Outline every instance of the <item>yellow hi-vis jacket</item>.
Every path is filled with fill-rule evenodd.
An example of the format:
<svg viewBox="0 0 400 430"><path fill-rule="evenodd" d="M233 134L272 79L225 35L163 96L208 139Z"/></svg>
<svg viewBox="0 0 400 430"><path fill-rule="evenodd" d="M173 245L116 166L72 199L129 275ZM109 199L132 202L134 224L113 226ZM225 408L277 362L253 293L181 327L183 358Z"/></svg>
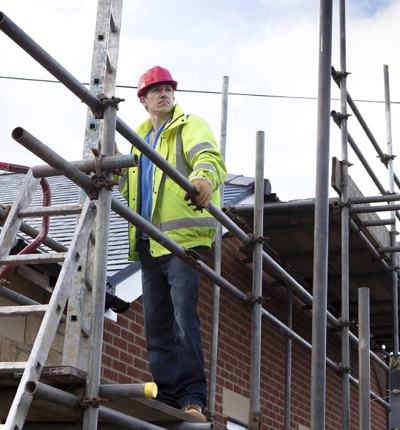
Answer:
<svg viewBox="0 0 400 430"><path fill-rule="evenodd" d="M156 151L182 174L190 180L196 177L204 177L211 181L213 190L212 201L215 205L220 206L220 197L219 188L226 176L226 170L224 161L220 153L211 129L205 120L195 115L186 116L180 106L176 104L172 118L165 126L157 142ZM191 248L196 246L211 247L211 243L216 231L217 223L207 210L200 211L194 210L194 206L189 206L189 202L184 200L185 191L171 179L158 167L154 165L152 212L152 224L173 240L185 248ZM130 208L140 214L140 162L137 167L132 167L128 169L127 181L122 185L121 192L128 202ZM138 231L134 225L129 224L129 260L138 260L139 256L137 248L139 237ZM165 255L170 253L165 247L150 238L150 250L154 257ZM143 139L153 127L150 118L138 127L137 132ZM132 154L142 155L138 149L132 147Z"/></svg>

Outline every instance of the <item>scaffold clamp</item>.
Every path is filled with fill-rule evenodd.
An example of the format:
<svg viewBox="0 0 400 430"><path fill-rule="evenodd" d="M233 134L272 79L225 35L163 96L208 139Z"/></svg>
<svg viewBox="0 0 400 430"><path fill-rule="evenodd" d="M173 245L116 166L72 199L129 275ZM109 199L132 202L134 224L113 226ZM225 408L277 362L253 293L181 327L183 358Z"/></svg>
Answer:
<svg viewBox="0 0 400 430"><path fill-rule="evenodd" d="M343 366L343 364L342 363L338 363L339 367L340 373L345 373L350 374L351 372L351 368L349 367Z"/></svg>
<svg viewBox="0 0 400 430"><path fill-rule="evenodd" d="M357 326L357 325L356 321L352 320L346 320L341 317L338 320L340 329L341 328L344 327L353 327Z"/></svg>
<svg viewBox="0 0 400 430"><path fill-rule="evenodd" d="M246 292L247 299L248 297L247 303L253 304L257 303L262 305L270 298L262 296L256 297L251 293L253 292L248 292L247 294Z"/></svg>
<svg viewBox="0 0 400 430"><path fill-rule="evenodd" d="M198 260L202 260L203 258L201 254L192 249L185 249L186 256L185 261L186 264L192 267L197 267L198 265Z"/></svg>
<svg viewBox="0 0 400 430"><path fill-rule="evenodd" d="M249 414L249 430L259 430L261 427L262 419L262 415L260 411L250 411Z"/></svg>
<svg viewBox="0 0 400 430"><path fill-rule="evenodd" d="M342 78L347 78L348 75L352 73L350 72L342 71L338 71L333 67L331 67L331 74L333 79L337 85L339 85Z"/></svg>
<svg viewBox="0 0 400 430"><path fill-rule="evenodd" d="M396 158L396 155L394 155L384 154L381 158L380 156L380 161L387 167L388 167L388 163Z"/></svg>
<svg viewBox="0 0 400 430"><path fill-rule="evenodd" d="M86 407L91 406L97 408L98 408L103 404L108 402L108 399L104 399L100 397L94 397L92 398L82 398L80 399L80 403L83 408L88 408Z"/></svg>
<svg viewBox="0 0 400 430"><path fill-rule="evenodd" d="M265 244L268 238L263 236L261 236L257 237L252 234L249 234L250 242L252 245L255 244Z"/></svg>
<svg viewBox="0 0 400 430"><path fill-rule="evenodd" d="M334 121L339 127L340 128L343 121L348 119L351 115L349 114L343 114L343 113L332 110L331 113L331 117L332 117Z"/></svg>
<svg viewBox="0 0 400 430"><path fill-rule="evenodd" d="M334 212L340 212L343 208L348 207L349 209L352 205L352 203L350 202L345 202L337 200L336 200L331 203Z"/></svg>
<svg viewBox="0 0 400 430"><path fill-rule="evenodd" d="M125 101L125 99L119 98L114 96L110 97L107 97L104 93L100 93L96 95L99 100L100 105L100 109L95 111L91 111L96 119L103 119L104 117L104 111L106 107L110 106L118 110L119 106L119 103Z"/></svg>

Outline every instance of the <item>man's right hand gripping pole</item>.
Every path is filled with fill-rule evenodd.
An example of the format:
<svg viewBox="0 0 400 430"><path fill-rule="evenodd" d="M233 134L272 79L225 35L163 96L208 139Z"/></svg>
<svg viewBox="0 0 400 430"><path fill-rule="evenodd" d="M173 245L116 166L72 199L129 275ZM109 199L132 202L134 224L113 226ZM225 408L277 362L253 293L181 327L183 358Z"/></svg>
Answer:
<svg viewBox="0 0 400 430"><path fill-rule="evenodd" d="M192 199L192 203L200 210L204 208L208 208L208 206L212 197L212 186L211 181L204 177L195 177L191 182L195 187L196 194ZM186 193L184 199L186 201L190 199L189 193Z"/></svg>

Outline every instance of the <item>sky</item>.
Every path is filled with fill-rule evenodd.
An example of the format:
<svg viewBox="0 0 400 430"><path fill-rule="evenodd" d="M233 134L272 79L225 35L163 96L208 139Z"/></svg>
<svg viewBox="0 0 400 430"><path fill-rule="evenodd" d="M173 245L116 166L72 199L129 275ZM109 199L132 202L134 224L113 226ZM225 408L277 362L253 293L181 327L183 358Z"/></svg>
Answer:
<svg viewBox="0 0 400 430"><path fill-rule="evenodd" d="M120 104L118 116L134 129L148 116L136 97L138 77L151 66L160 65L169 69L178 84L176 99L187 114L197 114L209 122L219 143L221 134L221 93L224 76L229 78L226 160L228 173L254 177L257 154L255 150L257 131L265 132L265 151L264 176L270 180L273 192L283 201L311 198L315 197L317 136L319 29L320 2L315 0L206 0L198 1L124 0L117 78L116 96L126 100ZM74 95L54 78L2 32L0 32L0 161L31 166L44 163L11 138L12 129L21 126L69 161L82 159L84 131L87 109ZM346 2L346 38L347 88L383 151L387 153L387 125L384 101L384 64L389 68L393 153L397 155L399 151L400 56L398 48L400 37L400 0L351 0ZM94 0L0 0L0 10L82 83L89 83L98 2ZM349 131L386 188L389 181L387 172L352 114L348 123ZM365 195L379 195L377 189L363 171L360 161L349 148L350 174ZM339 0L334 0L332 65L339 70ZM339 128L331 122L330 157L341 157L341 138ZM331 110L340 111L339 90L332 82ZM130 144L117 134L119 150L129 153Z"/></svg>

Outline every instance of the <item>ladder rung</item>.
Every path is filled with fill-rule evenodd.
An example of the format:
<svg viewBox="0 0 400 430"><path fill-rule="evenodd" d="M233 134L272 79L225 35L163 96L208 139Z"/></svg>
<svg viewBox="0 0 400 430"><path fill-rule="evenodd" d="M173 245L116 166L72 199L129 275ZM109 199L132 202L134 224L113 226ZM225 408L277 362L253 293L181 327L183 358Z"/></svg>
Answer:
<svg viewBox="0 0 400 430"><path fill-rule="evenodd" d="M80 214L82 211L82 206L78 204L72 204L70 205L59 205L44 207L40 206L36 207L32 207L24 209L18 212L18 216L21 218L32 217L44 216L46 215L50 216L71 215Z"/></svg>
<svg viewBox="0 0 400 430"><path fill-rule="evenodd" d="M41 314L45 313L48 308L48 305L24 305L20 306L1 306L0 309L0 316L24 316L34 314Z"/></svg>
<svg viewBox="0 0 400 430"><path fill-rule="evenodd" d="M112 73L113 73L115 69L111 62L111 60L109 56L107 54L107 56L106 62L107 72L111 74Z"/></svg>
<svg viewBox="0 0 400 430"><path fill-rule="evenodd" d="M15 255L7 256L0 258L0 265L4 265L8 264L12 265L29 264L43 264L50 263L63 262L67 256L67 252L62 252L56 253L51 253L37 254Z"/></svg>
<svg viewBox="0 0 400 430"><path fill-rule="evenodd" d="M0 362L0 373L10 373L10 371L15 371L13 372L19 373L24 371L27 365L27 362Z"/></svg>
<svg viewBox="0 0 400 430"><path fill-rule="evenodd" d="M110 28L111 32L116 33L118 31L118 27L115 21L114 15L112 10L111 12L110 17Z"/></svg>

